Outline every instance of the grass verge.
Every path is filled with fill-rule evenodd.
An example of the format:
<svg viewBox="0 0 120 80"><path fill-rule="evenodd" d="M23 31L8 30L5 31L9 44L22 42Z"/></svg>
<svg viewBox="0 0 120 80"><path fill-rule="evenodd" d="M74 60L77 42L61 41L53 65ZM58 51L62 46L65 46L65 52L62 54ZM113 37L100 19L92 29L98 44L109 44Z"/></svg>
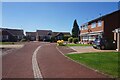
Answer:
<svg viewBox="0 0 120 80"><path fill-rule="evenodd" d="M119 61L118 57L120 54L120 52L93 52L95 53L90 53L76 54L67 54L65 55L76 61L83 64L87 65L87 66L98 70L99 71L114 77L118 77L119 75L119 70L117 69L120 69L119 65L120 66L119 64L118 64L120 60Z"/></svg>
<svg viewBox="0 0 120 80"><path fill-rule="evenodd" d="M1 45L6 45L11 44L15 44L17 42L0 42Z"/></svg>
<svg viewBox="0 0 120 80"><path fill-rule="evenodd" d="M64 46L91 46L93 45L87 44L67 44Z"/></svg>

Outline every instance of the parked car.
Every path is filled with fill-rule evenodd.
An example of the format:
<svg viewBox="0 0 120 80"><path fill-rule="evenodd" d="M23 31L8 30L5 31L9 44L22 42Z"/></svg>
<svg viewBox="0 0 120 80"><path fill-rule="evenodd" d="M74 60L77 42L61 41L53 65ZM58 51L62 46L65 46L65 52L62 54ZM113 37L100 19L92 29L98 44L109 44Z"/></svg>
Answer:
<svg viewBox="0 0 120 80"><path fill-rule="evenodd" d="M104 50L105 49L116 49L116 42L112 40L103 38L96 38L94 42L93 43L93 48L98 49Z"/></svg>

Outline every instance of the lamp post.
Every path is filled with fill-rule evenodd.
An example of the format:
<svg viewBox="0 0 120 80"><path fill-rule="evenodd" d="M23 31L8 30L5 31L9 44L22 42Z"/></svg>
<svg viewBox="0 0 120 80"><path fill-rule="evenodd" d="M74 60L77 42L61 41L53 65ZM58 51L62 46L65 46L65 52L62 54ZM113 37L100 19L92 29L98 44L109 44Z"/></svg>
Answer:
<svg viewBox="0 0 120 80"><path fill-rule="evenodd" d="M117 37L117 51L120 51L120 28L118 29L116 29Z"/></svg>
<svg viewBox="0 0 120 80"><path fill-rule="evenodd" d="M116 33L117 37L116 42L117 40L117 49L115 50L120 51L120 28L116 29L112 32Z"/></svg>

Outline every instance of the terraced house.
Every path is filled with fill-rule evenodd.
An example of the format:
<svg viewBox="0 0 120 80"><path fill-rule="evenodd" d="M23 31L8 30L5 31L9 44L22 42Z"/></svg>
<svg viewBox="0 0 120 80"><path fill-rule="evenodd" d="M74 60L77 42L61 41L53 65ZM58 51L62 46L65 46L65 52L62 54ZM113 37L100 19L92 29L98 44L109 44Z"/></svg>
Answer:
<svg viewBox="0 0 120 80"><path fill-rule="evenodd" d="M85 43L89 43L93 41L93 39L94 41L96 37L101 38L103 37L108 39L112 39L113 41L114 37L114 33L112 31L115 29L120 27L120 10L113 12L109 14L105 15L95 19L88 22L87 22L81 26L81 31L80 35L81 39L81 42Z"/></svg>

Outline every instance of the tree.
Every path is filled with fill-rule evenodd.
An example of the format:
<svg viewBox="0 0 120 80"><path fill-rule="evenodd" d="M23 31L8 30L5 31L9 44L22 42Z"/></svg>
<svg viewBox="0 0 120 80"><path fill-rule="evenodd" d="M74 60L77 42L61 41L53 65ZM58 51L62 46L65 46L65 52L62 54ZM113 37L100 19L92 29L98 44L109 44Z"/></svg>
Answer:
<svg viewBox="0 0 120 80"><path fill-rule="evenodd" d="M74 38L78 38L79 36L80 31L79 27L77 23L77 20L75 19L73 24L72 33L72 37Z"/></svg>

